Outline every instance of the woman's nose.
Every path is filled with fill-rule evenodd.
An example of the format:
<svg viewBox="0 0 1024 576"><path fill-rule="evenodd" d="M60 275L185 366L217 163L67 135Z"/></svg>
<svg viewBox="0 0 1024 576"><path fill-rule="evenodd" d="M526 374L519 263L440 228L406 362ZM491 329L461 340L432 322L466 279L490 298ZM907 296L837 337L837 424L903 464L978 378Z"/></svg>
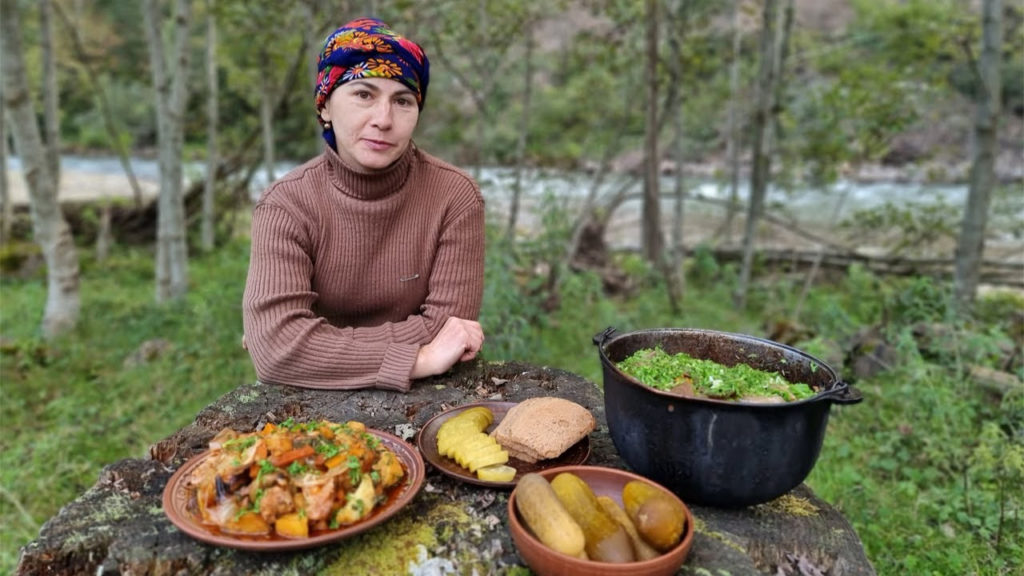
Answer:
<svg viewBox="0 0 1024 576"><path fill-rule="evenodd" d="M390 128L392 121L392 107L391 103L385 100L382 100L373 107L372 118L371 120L374 126L382 130Z"/></svg>

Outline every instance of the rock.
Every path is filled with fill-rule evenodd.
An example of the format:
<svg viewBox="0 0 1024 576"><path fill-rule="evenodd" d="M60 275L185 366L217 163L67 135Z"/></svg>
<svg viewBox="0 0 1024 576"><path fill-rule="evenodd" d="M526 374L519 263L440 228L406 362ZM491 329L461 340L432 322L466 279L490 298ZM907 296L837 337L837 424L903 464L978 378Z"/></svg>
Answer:
<svg viewBox="0 0 1024 576"><path fill-rule="evenodd" d="M601 391L595 384L568 372L523 364L479 362L462 366L446 375L417 383L407 395L377 390L342 392L253 384L240 386L200 412L192 424L151 446L149 459L125 459L105 467L97 483L44 524L37 539L23 547L16 574L152 574L424 574L504 574L524 569L507 532L507 492L461 483L429 468L422 490L406 508L380 526L346 540L303 551L270 554L239 551L206 545L177 530L161 509L162 492L173 472L191 457L205 450L207 443L221 428L254 429L267 422L295 419L359 420L371 427L408 437L437 413L451 407L482 400L520 401L535 396L559 396L575 401L593 412L599 425L592 435L590 465L625 468L608 434ZM818 498L804 485L785 497L802 505L775 506L771 503L737 511L692 506L697 530L690 556L680 574L700 569L712 574L748 575L809 573L813 569L829 575L875 574L851 525L835 510Z"/></svg>

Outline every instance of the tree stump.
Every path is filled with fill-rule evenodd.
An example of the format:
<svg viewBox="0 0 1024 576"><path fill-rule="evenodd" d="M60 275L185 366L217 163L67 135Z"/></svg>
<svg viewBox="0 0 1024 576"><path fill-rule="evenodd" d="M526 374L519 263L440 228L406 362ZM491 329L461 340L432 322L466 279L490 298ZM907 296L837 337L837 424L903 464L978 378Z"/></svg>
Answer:
<svg viewBox="0 0 1024 576"><path fill-rule="evenodd" d="M173 472L191 457L207 449L207 442L224 427L247 430L287 419L357 420L413 442L415 434L432 416L451 407L482 400L518 401L535 396L561 396L583 405L595 415L599 427L591 434L591 456L587 464L628 469L618 456L607 430L602 393L595 384L569 372L516 363L473 363L462 365L448 374L416 383L408 394L374 390L339 392L256 384L239 386L200 412L192 424L151 446L147 459L125 459L105 467L97 483L44 524L37 539L22 548L17 574L122 574L126 575L231 574L527 574L507 531L507 490L494 490L453 480L428 466L422 490L406 508L381 525L346 540L303 551L267 554L209 546L179 531L166 517L161 506L162 493ZM803 486L774 502L736 511L692 506L696 531L691 553L679 574L782 575L874 575L856 533L842 515Z"/></svg>

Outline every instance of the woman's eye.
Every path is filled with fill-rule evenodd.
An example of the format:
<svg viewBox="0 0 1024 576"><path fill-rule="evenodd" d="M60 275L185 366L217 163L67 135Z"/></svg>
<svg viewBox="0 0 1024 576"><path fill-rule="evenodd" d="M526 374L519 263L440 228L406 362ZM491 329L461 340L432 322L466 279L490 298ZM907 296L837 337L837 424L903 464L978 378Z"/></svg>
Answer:
<svg viewBox="0 0 1024 576"><path fill-rule="evenodd" d="M364 100L371 98L371 94L367 91L359 91L355 93L355 94L357 98Z"/></svg>
<svg viewBox="0 0 1024 576"><path fill-rule="evenodd" d="M405 97L401 97L397 99L396 98L396 103L401 106L405 107L406 106L410 106L413 104L413 100L411 98Z"/></svg>

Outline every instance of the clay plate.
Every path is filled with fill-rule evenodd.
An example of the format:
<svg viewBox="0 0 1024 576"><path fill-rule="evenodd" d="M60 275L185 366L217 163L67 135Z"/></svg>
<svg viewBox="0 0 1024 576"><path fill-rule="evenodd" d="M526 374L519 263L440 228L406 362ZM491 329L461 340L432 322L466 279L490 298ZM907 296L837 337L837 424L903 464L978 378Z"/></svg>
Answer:
<svg viewBox="0 0 1024 576"><path fill-rule="evenodd" d="M541 475L549 481L562 472L569 472L576 475L589 485L596 496L608 496L622 507L621 489L631 480L639 480L663 490L665 494L683 505L686 515L686 523L681 540L675 547L655 558L649 560L617 564L578 559L558 552L541 543L525 525L516 508L516 489L510 494L507 506L509 530L519 555L528 566L539 576L670 576L676 574L687 558L694 539L694 521L691 511L677 496L659 484L636 474L618 469L593 466L567 466L540 471Z"/></svg>
<svg viewBox="0 0 1024 576"><path fill-rule="evenodd" d="M425 465L419 453L414 447L397 437L388 433L368 428L367 432L375 436L396 454L405 467L407 473L406 482L395 488L387 502L376 508L368 519L334 530L315 532L307 539L287 539L275 536L257 537L223 534L214 527L202 523L189 508L190 494L186 486L189 475L210 452L206 451L190 459L173 474L163 492L163 508L168 517L179 529L196 539L210 544L243 550L275 552L305 549L344 539L366 531L386 521L410 502L422 487L425 474Z"/></svg>
<svg viewBox="0 0 1024 576"><path fill-rule="evenodd" d="M516 403L490 401L464 405L445 411L431 418L421 429L417 436L416 441L424 459L444 474L456 479L469 483L488 487L509 489L513 487L521 476L530 472L537 472L554 467L582 464L589 458L590 452L589 435L585 437L569 448L557 458L528 463L511 457L507 465L516 468L517 473L511 482L491 482L480 480L475 474L460 466L455 461L440 454L437 449L437 432L444 422L473 406L483 406L488 408L494 413L494 422L486 431L492 431Z"/></svg>

